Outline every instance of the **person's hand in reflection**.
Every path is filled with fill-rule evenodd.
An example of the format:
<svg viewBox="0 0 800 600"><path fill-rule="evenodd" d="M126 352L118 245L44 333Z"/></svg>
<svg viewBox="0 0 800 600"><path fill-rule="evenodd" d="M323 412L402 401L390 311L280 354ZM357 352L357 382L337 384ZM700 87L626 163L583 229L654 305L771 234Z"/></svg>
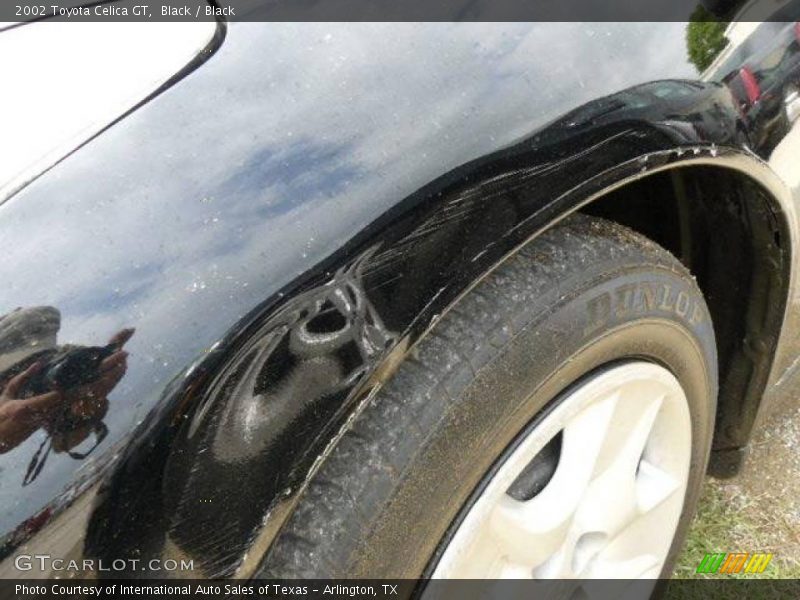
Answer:
<svg viewBox="0 0 800 600"><path fill-rule="evenodd" d="M5 453L22 443L40 427L46 424L58 410L62 400L61 394L55 390L40 395L29 397L21 397L21 392L24 388L26 383L44 367L38 361L8 381L0 394L0 453Z"/></svg>
<svg viewBox="0 0 800 600"><path fill-rule="evenodd" d="M49 419L43 426L51 434L54 451L59 452L68 451L80 444L89 436L93 429L93 424L102 420L105 416L109 408L108 396L124 376L127 370L127 361L128 353L123 348L134 333L135 329L123 329L109 339L109 346L113 346L117 349L102 361L97 369L99 375L94 381L63 391L64 403L68 412L67 418L74 426L67 428L58 425L64 417Z"/></svg>

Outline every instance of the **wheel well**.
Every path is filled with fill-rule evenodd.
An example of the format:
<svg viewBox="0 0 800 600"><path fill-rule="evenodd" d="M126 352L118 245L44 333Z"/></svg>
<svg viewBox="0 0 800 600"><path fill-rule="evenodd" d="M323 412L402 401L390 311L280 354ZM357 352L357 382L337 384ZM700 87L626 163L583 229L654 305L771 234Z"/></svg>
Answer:
<svg viewBox="0 0 800 600"><path fill-rule="evenodd" d="M689 268L706 298L712 317L718 347L720 391L713 448L718 451L739 449L747 444L768 379L783 320L789 280L789 233L776 200L765 190L745 174L725 168L705 166L690 166L657 173L622 187L590 203L581 211L623 224L647 236L669 250Z"/></svg>

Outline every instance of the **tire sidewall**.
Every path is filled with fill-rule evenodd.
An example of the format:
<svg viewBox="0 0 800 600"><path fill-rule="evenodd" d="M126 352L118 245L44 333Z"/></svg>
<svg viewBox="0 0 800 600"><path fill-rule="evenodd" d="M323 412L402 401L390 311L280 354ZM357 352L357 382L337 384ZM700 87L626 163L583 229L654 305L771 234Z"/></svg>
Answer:
<svg viewBox="0 0 800 600"><path fill-rule="evenodd" d="M691 463L684 508L663 574L669 574L694 514L711 447L717 391L716 353L713 329L702 295L688 275L664 265L642 265L604 273L600 278L583 282L573 292L559 297L545 312L538 311L494 357L476 370L474 378L452 402L445 414L430 429L430 435L416 454L380 519L363 537L348 571L354 576L420 577L431 573L441 549L502 460L520 438L543 418L567 390L589 374L619 362L635 359L652 361L670 370L683 387L689 403L692 431Z"/></svg>

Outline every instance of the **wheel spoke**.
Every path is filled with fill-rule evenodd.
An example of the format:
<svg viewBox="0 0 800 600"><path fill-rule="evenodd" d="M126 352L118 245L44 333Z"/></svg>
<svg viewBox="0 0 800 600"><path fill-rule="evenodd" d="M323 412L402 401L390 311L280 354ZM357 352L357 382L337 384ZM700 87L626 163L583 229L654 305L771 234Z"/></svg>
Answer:
<svg viewBox="0 0 800 600"><path fill-rule="evenodd" d="M652 397L627 394L616 404L616 412L607 432L607 440L597 460L594 473L595 477L601 476L612 471L615 477L623 477L627 475L633 475L644 451L646 443L664 399L664 394Z"/></svg>
<svg viewBox="0 0 800 600"><path fill-rule="evenodd" d="M674 477L646 460L642 460L640 464L636 482L638 506L639 513L644 514L656 508L680 489L682 483Z"/></svg>
<svg viewBox="0 0 800 600"><path fill-rule="evenodd" d="M599 560L594 563L591 570L587 575L594 578L615 579L636 579L644 577L651 578L658 577L658 570L662 561L656 555L647 553L641 554L627 560L619 561L613 561Z"/></svg>
<svg viewBox="0 0 800 600"><path fill-rule="evenodd" d="M595 467L596 476L587 488L574 519L575 538L587 532L601 531L611 538L639 515L639 501L636 472L649 433L661 404L662 398L638 402L635 410L621 416L617 413L630 410L627 402L617 402L615 418L607 433L606 443Z"/></svg>
<svg viewBox="0 0 800 600"><path fill-rule="evenodd" d="M491 517L491 529L506 555L513 561L523 561L532 567L537 566L558 550L564 542L575 512L578 508L589 484L594 465L592 457L596 456L605 441L610 422L617 402L617 396L613 395L588 407L573 418L564 429L561 453L556 471L547 486L533 499L526 501L518 501L505 494L499 499Z"/></svg>
<svg viewBox="0 0 800 600"><path fill-rule="evenodd" d="M683 486L671 476L651 464L643 462L637 481L639 504L639 511L636 517L622 529L603 551L604 562L608 563L617 562L624 565L636 565L630 560L647 554L658 555L665 555L671 545L671 537L666 533L674 531L683 501ZM630 572L629 577L642 576Z"/></svg>
<svg viewBox="0 0 800 600"><path fill-rule="evenodd" d="M648 363L631 363L603 372L580 386L551 411L514 450L494 476L460 526L438 566L434 576L510 578L572 578L595 577L627 579L658 576L669 549L680 515L687 481L691 446L691 425L686 397L676 379L663 368ZM557 434L562 433L558 463L548 483L531 500L517 500L506 493L513 482L534 458Z"/></svg>

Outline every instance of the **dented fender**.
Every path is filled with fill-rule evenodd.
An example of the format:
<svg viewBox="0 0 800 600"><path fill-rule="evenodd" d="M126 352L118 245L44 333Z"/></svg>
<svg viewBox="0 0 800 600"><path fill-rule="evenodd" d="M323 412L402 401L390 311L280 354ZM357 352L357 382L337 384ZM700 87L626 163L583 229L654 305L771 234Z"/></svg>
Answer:
<svg viewBox="0 0 800 600"><path fill-rule="evenodd" d="M43 431L0 456L3 510L0 520L0 574L13 573L13 555L41 548L68 556L104 558L149 557L194 559L193 577L251 577L311 474L360 407L424 334L469 288L538 233L600 195L653 173L682 166L713 164L747 173L766 187L785 193L759 157L725 86L696 80L681 64L672 80L662 56L645 65L640 57L681 54L684 39L674 24L659 24L655 33L636 23L590 39L575 25L499 26L508 36L486 35L476 24L453 29L441 24L397 30L396 43L413 55L419 71L409 75L382 42L386 31L358 26L333 32L285 24L262 36L257 25L234 23L218 53L201 68L103 133L0 206L0 237L8 254L0 268L3 312L19 306L54 306L60 313L59 343L103 345L116 330L132 326L127 372L109 396L108 437L83 462L54 453L33 484L22 487L22 476ZM581 46L574 73L565 73L552 46L571 51ZM80 531L76 542L55 550L52 545L67 523Z"/></svg>

